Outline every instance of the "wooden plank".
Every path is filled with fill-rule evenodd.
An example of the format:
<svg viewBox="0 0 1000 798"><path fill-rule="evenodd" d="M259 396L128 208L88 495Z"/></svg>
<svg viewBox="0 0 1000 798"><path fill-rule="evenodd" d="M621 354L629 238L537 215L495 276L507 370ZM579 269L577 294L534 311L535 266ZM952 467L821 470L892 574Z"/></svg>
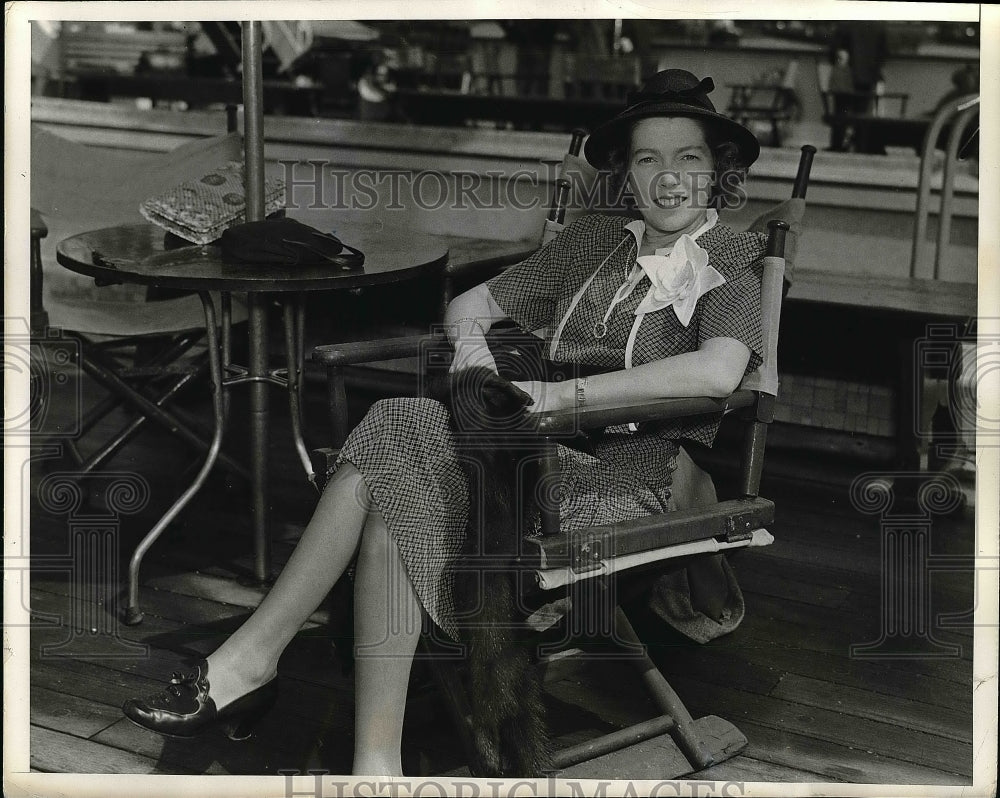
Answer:
<svg viewBox="0 0 1000 798"><path fill-rule="evenodd" d="M703 714L724 708L728 718L738 725L745 719L777 729L783 729L837 744L859 748L888 757L925 766L964 777L971 774L972 756L971 745L885 723L770 697L762 697L703 682L678 677L674 679L674 686L686 699L693 714Z"/></svg>
<svg viewBox="0 0 1000 798"><path fill-rule="evenodd" d="M881 577L833 569L823 565L812 565L800 562L791 567L782 559L770 557L753 557L750 551L747 557L730 557L730 561L738 576L741 586L748 591L828 606L835 606L848 611L866 610L879 604L881 592ZM932 607L935 611L948 612L962 611L971 607L974 593L973 573L948 573L934 572L930 581ZM796 597L792 589L798 585L790 584L787 591L782 589L784 580L812 585ZM767 584L772 580L778 580L777 589ZM842 596L841 604L835 604L835 594ZM782 545L780 537L770 548Z"/></svg>
<svg viewBox="0 0 1000 798"><path fill-rule="evenodd" d="M294 678L283 673L279 673L281 695L280 714L289 716L292 723L304 718L315 718L318 712L344 713L338 707L351 703L351 693L347 683L337 689ZM158 691L165 686L172 671L184 669L186 665L179 663L174 667L164 664L160 656L161 652L153 649L156 659L139 669L140 673L130 672L112 674L107 679L108 685L99 691L108 703L118 707L127 698L144 696ZM111 670L91 662L76 663L68 661L55 667L65 669L79 683L81 692L95 680L100 681L100 670ZM350 723L345 719L344 733L350 731ZM37 667L34 660L31 668Z"/></svg>
<svg viewBox="0 0 1000 798"><path fill-rule="evenodd" d="M114 603L95 606L95 602L86 602L90 607L103 614L108 613L112 615L109 626L114 631L113 635L85 635L106 643L105 656L124 653L129 649L124 646L114 644L114 638L144 645L153 645L194 654L198 652L197 642L207 639L218 644L225 635L220 632L210 628L193 624L186 624L152 615L145 618L141 624L128 626L118 620L117 608ZM64 635L69 635L69 623L73 622L74 612L71 605L72 597L48 592L34 587L31 594L33 611L56 615L62 619ZM140 652L133 651L128 658L146 656ZM55 642L51 633L45 642ZM78 638L74 645L78 646L83 638ZM88 647L88 651L97 651Z"/></svg>
<svg viewBox="0 0 1000 798"><path fill-rule="evenodd" d="M145 615L185 625L211 627L227 633L235 630L250 614L248 608L165 589L140 586L140 602ZM70 597L74 590L66 580L43 574L40 578L32 577L32 589L51 594L50 596L34 595L32 608L37 611L56 612L51 608L58 605L55 596ZM105 610L120 619L120 609L117 600L106 603ZM145 619L142 624L131 628L138 634L158 623L148 624ZM67 601L57 614L64 616L70 605ZM121 628L128 629L124 624L120 623Z"/></svg>
<svg viewBox="0 0 1000 798"><path fill-rule="evenodd" d="M870 691L852 688L794 674L786 674L771 693L775 697L806 705L820 707L847 714L878 720L972 744L972 714L942 707L936 708L933 713L928 713L926 705L904 699L884 697L873 698Z"/></svg>
<svg viewBox="0 0 1000 798"><path fill-rule="evenodd" d="M833 544L828 540L805 539L801 536L793 536L769 526L777 541L769 547L743 550L735 561L740 563L761 561L786 564L788 573L793 573L802 565L824 569L836 575L841 571L849 577L873 579L876 586L884 569L878 533L874 532L871 540L851 548L842 548ZM937 588L961 594L967 589L962 576L942 576L934 575L938 582Z"/></svg>
<svg viewBox="0 0 1000 798"><path fill-rule="evenodd" d="M906 662L893 663L898 667L880 661L854 660L841 656L793 647L761 644L757 641L739 640L739 632L706 645L691 644L669 648L650 647L651 654L668 680L697 673L701 680L766 696L785 674L798 674L807 678L821 679L833 685L842 685L879 700L879 695L924 705L930 718L945 708L962 717L972 717L972 691L970 687L905 670ZM562 676L579 689L589 689L597 692L598 700L612 706L621 700L619 693L624 693L627 699L641 704L643 693L631 679L623 678L622 663L615 666L575 661L576 670ZM619 717L616 721L623 724L631 721Z"/></svg>
<svg viewBox="0 0 1000 798"><path fill-rule="evenodd" d="M825 607L836 608L842 606L851 594L847 588L816 581L805 581L800 573L796 573L794 578L773 572L778 569L755 567L734 568L737 573L738 581L744 592L770 596L776 598L797 601Z"/></svg>
<svg viewBox="0 0 1000 798"><path fill-rule="evenodd" d="M120 719L121 715L119 708L96 702L92 699L55 691L39 684L32 684L30 690L30 724L79 737L90 737Z"/></svg>
<svg viewBox="0 0 1000 798"><path fill-rule="evenodd" d="M208 655L224 641L229 630L237 625L235 621L225 624L225 631L163 618L149 613L140 624L130 627L122 624L117 627L117 633L122 639L137 642L173 652L169 663L164 665L160 674L163 679L172 671L182 668L184 660ZM281 663L281 673L316 683L335 687L343 681L338 676L342 667L333 655L324 627L313 627L312 631L300 632L286 650ZM106 655L117 650L113 641L104 636L87 636L76 641L74 650L79 650L113 668L120 668L117 660ZM32 599L38 610L68 617L69 597L38 590ZM33 634L43 634L37 645L54 643L67 636L69 632L48 628L33 629ZM157 658L160 654L128 656L126 662L137 658ZM171 594L166 594L161 599L169 604Z"/></svg>
<svg viewBox="0 0 1000 798"><path fill-rule="evenodd" d="M878 640L880 630L877 620L840 615L836 612L808 605L777 601L765 596L753 596L752 600L748 597L747 614L741 627L734 633L739 635L738 639L752 644L773 643L848 656L852 645ZM971 685L971 660L956 657L944 659L922 658L896 659L886 658L906 670Z"/></svg>
<svg viewBox="0 0 1000 798"><path fill-rule="evenodd" d="M121 718L119 707L128 698L146 696L157 692L165 686L170 671L163 672L158 679L118 671L87 661L53 663L32 661L30 672L32 691L36 686L78 697L80 701L108 705L114 709L112 722ZM288 723L299 723L303 718L315 721L318 712L329 712L331 716L342 718L338 732L346 734L350 732L352 697L347 689L335 690L279 674L281 695L280 704L274 711L280 716L287 717ZM77 708L86 712L86 704L73 704Z"/></svg>
<svg viewBox="0 0 1000 798"><path fill-rule="evenodd" d="M878 578L882 571L881 557L878 551L869 549L853 551L838 548L819 542L795 540L784 536L780 538L776 538L775 545L740 552L742 556L780 561L788 564L788 570L793 573L797 563L801 563Z"/></svg>
<svg viewBox="0 0 1000 798"><path fill-rule="evenodd" d="M748 738L749 744L744 756L735 761L751 758L773 766L799 768L818 775L810 781L842 781L856 783L889 784L945 784L968 783L968 780L939 770L861 749L853 745L844 745L819 739L813 735L796 733L785 729L778 729L746 719L739 722L740 728Z"/></svg>
<svg viewBox="0 0 1000 798"><path fill-rule="evenodd" d="M724 782L797 783L807 783L835 781L827 776L795 767L789 767L758 759L745 752L732 759L701 771L691 778Z"/></svg>
<svg viewBox="0 0 1000 798"><path fill-rule="evenodd" d="M624 727L653 716L655 709L646 701L644 706L640 706L642 694L638 689L633 693L618 691L603 694L593 689L593 685L586 685L578 681L566 680L558 680L545 685L546 692L564 706L575 707L592 713L596 717L602 719L616 727Z"/></svg>
<svg viewBox="0 0 1000 798"><path fill-rule="evenodd" d="M33 703L36 686L63 693L86 697L89 701L118 708L127 697L151 694L162 687L163 682L155 679L112 669L87 661L75 660L71 662L31 661L29 674Z"/></svg>
<svg viewBox="0 0 1000 798"><path fill-rule="evenodd" d="M724 652L716 646L700 646L695 644L679 646L659 646L647 639L647 650L652 658L658 663L665 674L676 672L684 673L699 672L704 667L708 669L710 677L717 682L743 691L766 695L777 685L783 672L764 659L753 661L739 657L739 652L729 649ZM616 683L633 687L641 691L641 684L631 665L624 663L618 663L617 673L613 675L607 670L601 670L596 678L613 679Z"/></svg>
<svg viewBox="0 0 1000 798"><path fill-rule="evenodd" d="M787 646L750 644L721 640L707 646L685 649L671 658L657 657L660 667L668 677L698 672L705 678L718 682L715 676L718 660L772 668L778 673L793 673L808 677L822 678L830 683L848 686L865 692L891 696L939 707L946 707L972 715L972 688L968 686L905 670L905 662L896 668L882 661L850 659L844 656Z"/></svg>
<svg viewBox="0 0 1000 798"><path fill-rule="evenodd" d="M862 515L851 507L848 492L844 492L843 496L831 500L828 489L822 493L813 492L800 497L791 493L785 487L776 500L776 515L775 526L782 532L787 532L796 540L825 541L832 546L850 550L879 544L881 523L877 516ZM975 532L974 517L962 515L933 515L929 517L933 553L959 554L973 552L975 545Z"/></svg>
<svg viewBox="0 0 1000 798"><path fill-rule="evenodd" d="M255 609L267 591L265 588L247 586L230 579L225 579L202 573L175 573L169 576L147 579L143 581L147 587L248 609ZM322 625L328 622L328 614L323 608L311 616L307 624Z"/></svg>
<svg viewBox="0 0 1000 798"><path fill-rule="evenodd" d="M176 765L164 767L154 758L137 754L41 727L31 726L29 739L31 767L44 772L80 772L106 774L168 774L197 775L196 771Z"/></svg>
<svg viewBox="0 0 1000 798"><path fill-rule="evenodd" d="M958 776L924 765L919 747L922 738L908 737L904 727L896 729L890 724L880 724L897 738L918 746L909 761L901 761L895 750L885 752L858 750L859 741L851 735L852 721L844 716L839 725L841 735L848 738L848 742L826 740L810 727L793 732L781 724L760 723L760 716L770 716L775 708L788 710L789 704L760 695L752 705L749 697L743 702L730 700L730 695L745 696L744 692L721 686L721 698L705 687L705 679L713 676L711 667L687 667L679 655L675 660L681 670L698 674L698 681L674 674L668 676L695 716L710 712L721 713L736 724L749 740L749 747L734 763L742 763L748 756L780 767L803 769L813 774L807 781L842 781L884 783L941 784L962 782ZM557 683L546 687L566 702L579 702L590 707L594 690L602 690L604 698L599 713L619 725L637 722L649 714L648 708L643 712L642 691L629 689L623 682L609 678L610 668L594 667L581 670L580 676L590 678L584 681ZM925 705L922 719L918 708L909 707L917 725L932 726L941 708ZM886 701L861 692L869 697L874 719ZM943 729L935 734L948 733Z"/></svg>
<svg viewBox="0 0 1000 798"><path fill-rule="evenodd" d="M197 772L248 775L276 775L279 769L301 769L304 762L321 747L324 759L322 765L336 765L330 772L344 772L343 767L349 768L352 752L349 738L341 730L326 727L320 722L299 718L292 722L276 713L271 713L262 720L251 739L244 741L230 741L220 729L211 730L193 739L166 738L137 726L124 718L93 738L97 742L178 764ZM332 744L322 745L324 739Z"/></svg>
<svg viewBox="0 0 1000 798"><path fill-rule="evenodd" d="M974 577L971 573L966 575L967 590L953 582L954 588L950 589L934 574L931 579L930 588L930 610L932 614L932 628L943 633L968 638L965 642L969 643L974 636L974 628L971 624L959 626L947 626L937 621L940 615L957 615L974 611L977 600L974 590L973 581ZM873 593L868 591L851 591L845 599L841 607L845 612L863 614L879 610L882 601L880 592ZM985 600L985 596L978 599Z"/></svg>

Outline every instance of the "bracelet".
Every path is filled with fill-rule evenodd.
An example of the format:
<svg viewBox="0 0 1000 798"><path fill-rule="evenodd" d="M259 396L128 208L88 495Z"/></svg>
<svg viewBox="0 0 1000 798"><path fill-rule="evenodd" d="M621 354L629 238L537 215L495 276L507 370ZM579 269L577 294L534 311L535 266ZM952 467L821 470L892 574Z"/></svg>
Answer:
<svg viewBox="0 0 1000 798"><path fill-rule="evenodd" d="M479 327L480 330L484 336L489 332L482 323L478 319L469 317L470 318L461 318L451 322L451 325L457 325L463 322L470 322Z"/></svg>
<svg viewBox="0 0 1000 798"><path fill-rule="evenodd" d="M587 378L576 378L575 394L577 407L583 407L586 403L586 386Z"/></svg>

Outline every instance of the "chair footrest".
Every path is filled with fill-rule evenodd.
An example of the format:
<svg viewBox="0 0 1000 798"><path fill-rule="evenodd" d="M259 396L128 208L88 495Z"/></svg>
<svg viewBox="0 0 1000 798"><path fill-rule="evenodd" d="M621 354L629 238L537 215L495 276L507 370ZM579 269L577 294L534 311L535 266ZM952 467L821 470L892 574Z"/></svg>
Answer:
<svg viewBox="0 0 1000 798"><path fill-rule="evenodd" d="M729 543L746 540L752 532L774 522L774 504L769 500L758 497L753 499L724 501L712 506L649 516L618 524L590 528L572 533L530 538L523 540L523 564L540 569L571 568L579 572L600 567L602 562L622 556L655 550L674 545L712 539Z"/></svg>
<svg viewBox="0 0 1000 798"><path fill-rule="evenodd" d="M638 780L643 779L665 780L674 779L696 771L679 749L668 732L660 735L567 767L557 775L561 778L585 778ZM714 765L732 758L746 747L747 739L732 723L714 715L709 715L694 721L692 725L712 759Z"/></svg>

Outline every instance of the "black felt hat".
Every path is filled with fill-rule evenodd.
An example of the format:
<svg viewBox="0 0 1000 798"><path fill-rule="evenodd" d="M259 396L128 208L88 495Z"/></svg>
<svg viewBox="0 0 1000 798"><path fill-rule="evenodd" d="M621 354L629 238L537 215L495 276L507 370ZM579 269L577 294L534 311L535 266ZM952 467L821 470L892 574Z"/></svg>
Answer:
<svg viewBox="0 0 1000 798"><path fill-rule="evenodd" d="M753 133L741 124L717 112L708 95L715 87L711 77L699 81L692 73L678 69L669 69L657 73L648 80L639 92L630 93L627 97L627 107L621 113L592 132L585 145L585 155L588 162L600 169L607 168L609 152L623 142L636 121L644 118L680 116L709 121L737 145L743 162L748 166L759 157L760 145Z"/></svg>

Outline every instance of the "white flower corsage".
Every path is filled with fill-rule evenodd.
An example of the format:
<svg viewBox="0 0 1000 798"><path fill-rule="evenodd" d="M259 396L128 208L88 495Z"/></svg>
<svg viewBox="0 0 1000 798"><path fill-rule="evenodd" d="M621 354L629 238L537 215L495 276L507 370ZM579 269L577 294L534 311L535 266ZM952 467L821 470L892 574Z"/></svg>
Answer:
<svg viewBox="0 0 1000 798"><path fill-rule="evenodd" d="M686 234L679 238L668 254L656 254L637 257L637 262L650 280L652 285L635 312L636 316L672 306L680 323L686 327L690 322L698 299L707 292L725 283L723 275L710 265L707 251L698 245L690 235Z"/></svg>

